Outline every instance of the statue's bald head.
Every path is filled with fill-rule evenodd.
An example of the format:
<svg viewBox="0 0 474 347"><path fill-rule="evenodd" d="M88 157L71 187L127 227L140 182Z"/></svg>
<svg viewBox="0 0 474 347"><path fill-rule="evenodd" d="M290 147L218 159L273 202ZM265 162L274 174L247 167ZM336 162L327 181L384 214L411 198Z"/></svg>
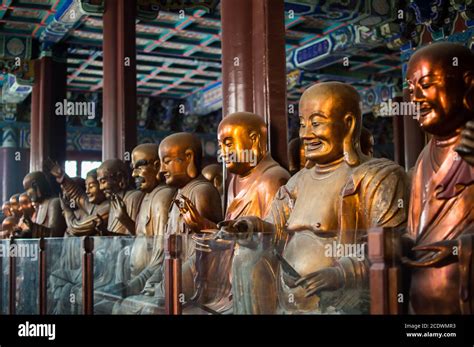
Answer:
<svg viewBox="0 0 474 347"><path fill-rule="evenodd" d="M410 99L419 106L420 114L416 115L421 126L428 133L445 138L454 134L468 121L473 119L474 109L474 54L467 48L459 44L448 42L439 42L423 47L413 54L408 63L407 72L407 82Z"/></svg>
<svg viewBox="0 0 474 347"><path fill-rule="evenodd" d="M51 197L51 189L50 185L46 176L43 172L39 171L35 171L27 174L23 180L23 184L25 191L28 195L30 199L33 203L39 203L46 198Z"/></svg>
<svg viewBox="0 0 474 347"><path fill-rule="evenodd" d="M227 115L223 118L218 127L218 133L224 132L226 128L235 129L241 127L245 129L249 136L251 132L257 132L261 137L262 143L266 144L267 140L267 125L262 117L253 113L247 112L238 112Z"/></svg>
<svg viewBox="0 0 474 347"><path fill-rule="evenodd" d="M220 123L218 129L218 140L220 148L220 155L225 163L228 170L232 173L244 176L250 173L250 172L267 153L267 126L264 120L261 116L247 112L237 112L226 116Z"/></svg>
<svg viewBox="0 0 474 347"><path fill-rule="evenodd" d="M211 164L206 166L202 169L202 173L205 178L209 181L213 183L213 184L219 192L221 195L223 192L223 169L222 165L215 164Z"/></svg>
<svg viewBox="0 0 474 347"><path fill-rule="evenodd" d="M168 185L174 186L179 188L185 185L191 180L195 178L201 173L202 153L202 147L200 139L192 133L182 132L170 135L163 139L159 146L159 155L161 163L161 167L160 171L164 176Z"/></svg>
<svg viewBox="0 0 474 347"><path fill-rule="evenodd" d="M349 166L358 165L360 157L360 144L361 120L360 97L357 91L350 85L338 82L321 82L308 88L301 97L299 106L300 118L300 137L304 142L306 158L310 161L319 164L326 164L334 162L344 157Z"/></svg>
<svg viewBox="0 0 474 347"><path fill-rule="evenodd" d="M106 197L110 198L112 194L114 194L127 189L129 181L128 170L124 162L118 159L110 159L103 162L97 169L97 179L99 183L100 190L103 191Z"/></svg>

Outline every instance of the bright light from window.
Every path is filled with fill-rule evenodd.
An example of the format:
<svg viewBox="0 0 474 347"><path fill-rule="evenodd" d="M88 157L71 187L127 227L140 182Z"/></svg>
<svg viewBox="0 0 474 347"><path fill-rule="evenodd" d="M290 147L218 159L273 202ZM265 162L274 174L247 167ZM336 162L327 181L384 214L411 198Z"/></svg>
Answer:
<svg viewBox="0 0 474 347"><path fill-rule="evenodd" d="M101 163L100 161L82 161L81 166L81 177L85 179L88 172L99 167Z"/></svg>
<svg viewBox="0 0 474 347"><path fill-rule="evenodd" d="M77 161L66 161L65 164L65 170L66 174L70 177L76 177L77 175Z"/></svg>

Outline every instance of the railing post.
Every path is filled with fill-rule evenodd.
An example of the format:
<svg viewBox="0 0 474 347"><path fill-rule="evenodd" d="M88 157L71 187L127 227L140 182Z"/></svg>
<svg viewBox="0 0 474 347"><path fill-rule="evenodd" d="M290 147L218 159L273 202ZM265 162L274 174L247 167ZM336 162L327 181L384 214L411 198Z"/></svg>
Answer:
<svg viewBox="0 0 474 347"><path fill-rule="evenodd" d="M182 292L182 264L181 260L182 244L181 235L172 234L166 241L165 258L165 313L171 315L182 315L182 304L180 299L180 295Z"/></svg>
<svg viewBox="0 0 474 347"><path fill-rule="evenodd" d="M11 247L15 244L15 240L11 238L10 242L8 255L9 253L9 277L10 275L9 282L9 313L10 315L14 315L16 310L16 258L11 256L10 255L10 251Z"/></svg>
<svg viewBox="0 0 474 347"><path fill-rule="evenodd" d="M39 246L39 315L47 315L47 277L46 270L47 266L46 245L46 239L43 237L41 237L38 242Z"/></svg>
<svg viewBox="0 0 474 347"><path fill-rule="evenodd" d="M82 290L83 310L83 314L88 315L92 315L93 313L94 300L93 299L93 282L94 276L93 257L94 241L92 237L86 236L83 241L83 251L82 274L83 286Z"/></svg>
<svg viewBox="0 0 474 347"><path fill-rule="evenodd" d="M402 250L400 230L396 230L391 228L374 228L369 230L368 235L368 246L369 260L371 264L370 269L370 280L371 314L402 314L403 310L403 302L409 299L403 297L399 301L399 294L404 295L402 283L401 262L401 254Z"/></svg>

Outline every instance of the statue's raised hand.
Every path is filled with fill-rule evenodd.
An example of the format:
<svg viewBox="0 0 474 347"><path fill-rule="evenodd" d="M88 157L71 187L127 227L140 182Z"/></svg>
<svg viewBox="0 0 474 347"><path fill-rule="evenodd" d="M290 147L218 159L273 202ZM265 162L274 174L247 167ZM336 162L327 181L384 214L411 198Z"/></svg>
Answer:
<svg viewBox="0 0 474 347"><path fill-rule="evenodd" d="M56 162L51 159L52 158L47 158L45 161L44 165L47 170L51 173L51 175L55 177L59 184L60 183L61 183L64 177L64 172L60 165Z"/></svg>
<svg viewBox="0 0 474 347"><path fill-rule="evenodd" d="M178 206L180 213L184 220L187 226L194 231L199 231L205 228L206 223L204 219L200 214L196 207L191 200L182 194L178 194L180 195L173 201Z"/></svg>

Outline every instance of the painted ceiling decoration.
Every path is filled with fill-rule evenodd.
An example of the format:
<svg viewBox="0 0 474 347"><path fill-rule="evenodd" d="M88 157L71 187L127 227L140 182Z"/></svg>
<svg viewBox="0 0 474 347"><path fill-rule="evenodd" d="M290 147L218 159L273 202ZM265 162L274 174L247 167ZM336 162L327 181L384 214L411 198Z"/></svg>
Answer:
<svg viewBox="0 0 474 347"><path fill-rule="evenodd" d="M471 46L474 28L474 1L454 0L285 0L285 13L288 89L288 103L296 103L305 87L317 81L338 80L351 83L361 92L364 102L364 109L368 111L384 98L388 90L396 94L400 92L405 64L413 50L427 42L446 39L464 41ZM221 41L220 4L218 0L137 0L137 92L140 97L183 100L190 108L187 114L204 115L219 109L222 103L221 80ZM22 97L12 96L22 90L19 86L31 87L33 70L31 62L59 42L67 43L68 87L71 92L100 92L102 85L102 18L104 7L104 0L4 0L0 8L0 81L2 93L0 103L19 103ZM22 61L21 68L13 64L18 56Z"/></svg>

